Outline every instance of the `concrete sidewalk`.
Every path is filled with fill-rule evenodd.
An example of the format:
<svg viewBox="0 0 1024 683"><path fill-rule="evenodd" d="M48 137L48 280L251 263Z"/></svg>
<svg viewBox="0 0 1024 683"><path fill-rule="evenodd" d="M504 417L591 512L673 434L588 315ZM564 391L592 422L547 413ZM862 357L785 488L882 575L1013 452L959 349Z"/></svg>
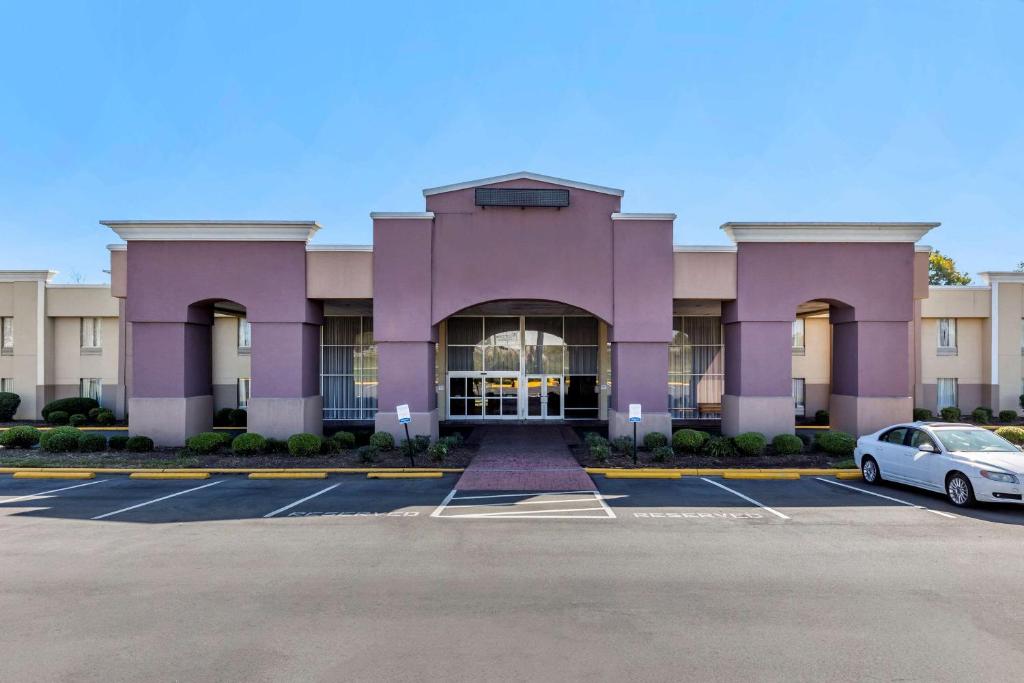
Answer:
<svg viewBox="0 0 1024 683"><path fill-rule="evenodd" d="M484 431L479 451L468 466L455 487L460 490L491 491L569 491L592 490L596 488L593 481L571 454L563 432L567 427L552 425L495 425L477 428Z"/></svg>

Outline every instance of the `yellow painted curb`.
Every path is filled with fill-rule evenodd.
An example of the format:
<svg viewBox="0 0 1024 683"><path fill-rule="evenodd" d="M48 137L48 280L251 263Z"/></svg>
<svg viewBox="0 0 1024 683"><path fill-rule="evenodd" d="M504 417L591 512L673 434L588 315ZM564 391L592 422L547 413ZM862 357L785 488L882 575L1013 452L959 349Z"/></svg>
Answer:
<svg viewBox="0 0 1024 683"><path fill-rule="evenodd" d="M85 472L81 471L73 472L49 472L27 471L17 471L12 474L12 477L18 479L91 479L95 478L95 474L91 472Z"/></svg>
<svg viewBox="0 0 1024 683"><path fill-rule="evenodd" d="M834 476L838 479L849 480L862 479L863 477L861 471L849 471L845 472L837 472Z"/></svg>
<svg viewBox="0 0 1024 683"><path fill-rule="evenodd" d="M427 472L367 472L367 478L380 479L424 478L438 478L442 477L444 473L439 471L429 471Z"/></svg>
<svg viewBox="0 0 1024 683"><path fill-rule="evenodd" d="M768 480L796 480L800 479L800 474L796 472L779 472L775 473L763 472L745 472L727 471L722 475L724 479Z"/></svg>
<svg viewBox="0 0 1024 683"><path fill-rule="evenodd" d="M318 472L253 472L248 475L248 479L326 479L328 473L322 471Z"/></svg>
<svg viewBox="0 0 1024 683"><path fill-rule="evenodd" d="M155 472L134 472L129 475L129 479L152 480L196 480L207 479L211 476L208 472L204 473L177 473Z"/></svg>
<svg viewBox="0 0 1024 683"><path fill-rule="evenodd" d="M605 478L610 479L680 479L682 475L678 472L663 472L639 471L621 470L623 471L607 472L604 474Z"/></svg>

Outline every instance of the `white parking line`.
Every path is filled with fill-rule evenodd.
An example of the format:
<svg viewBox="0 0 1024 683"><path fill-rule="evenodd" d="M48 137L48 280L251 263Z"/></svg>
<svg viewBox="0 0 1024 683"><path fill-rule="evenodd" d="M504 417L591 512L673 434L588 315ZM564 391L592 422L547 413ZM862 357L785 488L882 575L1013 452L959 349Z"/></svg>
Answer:
<svg viewBox="0 0 1024 683"><path fill-rule="evenodd" d="M93 520L98 520L108 518L112 516L146 506L188 493L219 484L224 482L221 480L171 494L165 496L141 503L90 518Z"/></svg>
<svg viewBox="0 0 1024 683"><path fill-rule="evenodd" d="M596 492L592 490L579 490L575 491L558 491L554 492L550 491L513 493L505 494L480 495L470 496L459 496L455 499L459 500L480 499L507 498L510 497L525 497L539 495L546 495L555 493L560 494L581 494L586 493L591 494ZM457 491L453 490L449 495L450 500Z"/></svg>
<svg viewBox="0 0 1024 683"><path fill-rule="evenodd" d="M340 483L336 483L312 494L287 505L265 515L264 518L270 518L299 505L307 501L317 497L335 488L340 485Z"/></svg>
<svg viewBox="0 0 1024 683"><path fill-rule="evenodd" d="M81 484L44 491L29 495L25 495L18 497L5 500L0 500L0 505L10 503L18 502L64 491L92 485L102 483L109 480L97 480Z"/></svg>
<svg viewBox="0 0 1024 683"><path fill-rule="evenodd" d="M707 478L701 477L702 480L729 492L755 505L756 506L769 512L784 520L788 520L791 518L774 509L763 504L756 500L720 483Z"/></svg>
<svg viewBox="0 0 1024 683"><path fill-rule="evenodd" d="M829 484L841 487L901 504L903 505L930 512L946 518L957 519L956 515L951 514L930 508L903 500L839 482L819 477L816 477L816 480Z"/></svg>
<svg viewBox="0 0 1024 683"><path fill-rule="evenodd" d="M582 518L589 519L610 519L605 515L560 515L556 517L554 513L564 513L603 510L602 506L596 507L555 509L553 510L530 510L464 514L450 515L444 518L477 518L500 517L517 517L529 515L544 515L544 517L534 517L537 518L543 518L576 519Z"/></svg>
<svg viewBox="0 0 1024 683"><path fill-rule="evenodd" d="M454 498L457 492L454 488L430 515L433 518L440 517L443 511L450 501Z"/></svg>
<svg viewBox="0 0 1024 683"><path fill-rule="evenodd" d="M571 491L544 491L464 496L457 496L458 490L452 490L435 510L431 513L431 517L449 519L453 518L474 519L501 517L525 517L531 519L615 519L616 515L607 504L599 491L593 490ZM598 507L550 508L530 510L510 510L494 512L472 512L443 515L445 510L455 508L512 508L528 505L563 505L567 503L599 503ZM511 498L528 498L533 496L550 496L549 500L503 500ZM588 494L593 497L577 498L562 498L558 496ZM564 514L565 513L603 511L602 515L584 514ZM480 502L452 504L452 501L482 501Z"/></svg>
<svg viewBox="0 0 1024 683"><path fill-rule="evenodd" d="M447 509L458 508L488 507L516 506L523 505L540 505L561 504L575 502L594 502L593 498L575 498L571 499L562 499L535 501L522 501L500 502L469 504L451 504L447 505ZM460 497L453 500L462 500Z"/></svg>

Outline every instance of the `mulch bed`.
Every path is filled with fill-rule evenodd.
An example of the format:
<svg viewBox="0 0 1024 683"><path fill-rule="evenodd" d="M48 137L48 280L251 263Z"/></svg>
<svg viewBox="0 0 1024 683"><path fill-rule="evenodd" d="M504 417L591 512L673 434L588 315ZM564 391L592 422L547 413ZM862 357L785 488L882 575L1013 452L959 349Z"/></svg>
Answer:
<svg viewBox="0 0 1024 683"><path fill-rule="evenodd" d="M638 464L634 465L632 457L619 453L614 453L604 462L600 462L591 456L584 445L570 447L573 453L579 463L585 467L612 467L621 468L650 467L679 468L777 468L800 467L823 468L854 467L852 458L818 452L784 456L780 455L742 456L719 458L703 455L677 455L665 462L653 461L651 452L640 450L638 454Z"/></svg>

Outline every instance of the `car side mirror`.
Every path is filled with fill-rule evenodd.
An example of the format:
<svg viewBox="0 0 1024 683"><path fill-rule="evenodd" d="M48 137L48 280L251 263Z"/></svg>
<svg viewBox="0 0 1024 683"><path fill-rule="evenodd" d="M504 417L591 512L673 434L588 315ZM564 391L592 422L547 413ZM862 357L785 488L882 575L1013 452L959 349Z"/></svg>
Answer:
<svg viewBox="0 0 1024 683"><path fill-rule="evenodd" d="M918 446L918 450L921 452L932 453L932 454L937 453L937 451L934 445L930 443L923 443Z"/></svg>

